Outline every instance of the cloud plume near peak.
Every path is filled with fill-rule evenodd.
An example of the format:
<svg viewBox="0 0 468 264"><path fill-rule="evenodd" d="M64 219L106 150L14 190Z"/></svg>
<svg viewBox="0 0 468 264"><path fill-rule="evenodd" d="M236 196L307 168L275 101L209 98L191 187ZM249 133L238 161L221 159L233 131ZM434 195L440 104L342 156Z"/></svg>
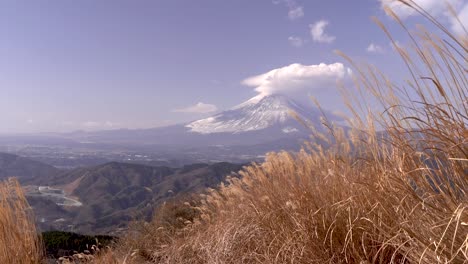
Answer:
<svg viewBox="0 0 468 264"><path fill-rule="evenodd" d="M247 86L252 87L261 95L282 94L293 96L299 95L304 96L309 92L319 89L327 89L335 86L337 81L344 79L351 74L351 70L340 63L327 64L323 63L316 65L304 65L296 63L284 67L275 69L263 74L257 75L246 79L241 83Z"/></svg>

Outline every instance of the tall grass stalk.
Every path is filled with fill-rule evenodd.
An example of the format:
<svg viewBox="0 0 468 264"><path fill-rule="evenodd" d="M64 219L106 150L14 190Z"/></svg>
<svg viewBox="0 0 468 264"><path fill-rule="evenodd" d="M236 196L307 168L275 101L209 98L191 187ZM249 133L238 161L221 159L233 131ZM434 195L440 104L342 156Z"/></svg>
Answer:
<svg viewBox="0 0 468 264"><path fill-rule="evenodd" d="M4 182L0 182L0 263L19 264L34 264L41 263L43 255L43 248L35 224L31 209L18 182L14 178Z"/></svg>

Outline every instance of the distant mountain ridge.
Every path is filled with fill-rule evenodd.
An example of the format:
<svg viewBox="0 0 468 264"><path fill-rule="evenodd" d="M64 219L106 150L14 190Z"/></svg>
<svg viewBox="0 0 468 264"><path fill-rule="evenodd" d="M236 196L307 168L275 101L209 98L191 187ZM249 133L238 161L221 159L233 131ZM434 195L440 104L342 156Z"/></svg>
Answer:
<svg viewBox="0 0 468 264"><path fill-rule="evenodd" d="M48 178L60 174L61 172L60 170L50 165L45 164L28 158L22 157L16 155L5 153L0 153L0 180L12 177L18 178L19 181L23 183L32 180L36 178Z"/></svg>

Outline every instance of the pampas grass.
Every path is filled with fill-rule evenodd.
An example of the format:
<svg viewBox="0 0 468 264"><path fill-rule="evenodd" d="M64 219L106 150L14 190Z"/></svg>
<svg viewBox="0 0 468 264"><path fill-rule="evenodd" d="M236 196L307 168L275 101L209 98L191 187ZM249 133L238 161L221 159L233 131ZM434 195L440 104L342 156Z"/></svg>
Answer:
<svg viewBox="0 0 468 264"><path fill-rule="evenodd" d="M421 27L411 33L391 10L386 10L408 34L412 42L407 49L396 44L387 28L379 20L374 20L394 43L396 53L400 55L411 79L399 86L374 67L357 63L342 53L336 52L354 66L354 83L359 92L353 95L343 90L353 117L348 120L348 128L337 127L323 119L330 133L313 136L327 141L331 147L325 148L310 141L299 153L270 153L264 163L247 166L239 173L241 177L228 178L228 183L208 192L200 198L202 205L189 207L200 214L192 221L181 218L182 227L168 226L156 218L143 229L134 229L131 243L127 243L126 250L133 253L127 261L138 263L144 261L161 263L468 263L468 125L467 55L466 36L455 36L413 2L403 1L413 7L440 28L443 36L436 35Z"/></svg>
<svg viewBox="0 0 468 264"><path fill-rule="evenodd" d="M30 207L18 182L11 178L10 180L0 183L0 263L19 264L32 264L41 263L43 253L42 244L35 226L34 218Z"/></svg>

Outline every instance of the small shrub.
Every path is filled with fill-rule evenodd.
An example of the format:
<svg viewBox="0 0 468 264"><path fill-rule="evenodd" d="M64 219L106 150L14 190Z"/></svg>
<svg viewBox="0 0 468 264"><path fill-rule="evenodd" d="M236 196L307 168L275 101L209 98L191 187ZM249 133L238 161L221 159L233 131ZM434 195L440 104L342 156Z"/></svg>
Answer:
<svg viewBox="0 0 468 264"><path fill-rule="evenodd" d="M94 236L82 235L74 233L69 232L55 231L51 231L42 233L43 243L45 247L47 255L51 256L56 258L64 256L69 256L73 254L73 252L82 252L85 250L90 250L93 245L103 248L112 244L116 238L111 236L102 235Z"/></svg>

